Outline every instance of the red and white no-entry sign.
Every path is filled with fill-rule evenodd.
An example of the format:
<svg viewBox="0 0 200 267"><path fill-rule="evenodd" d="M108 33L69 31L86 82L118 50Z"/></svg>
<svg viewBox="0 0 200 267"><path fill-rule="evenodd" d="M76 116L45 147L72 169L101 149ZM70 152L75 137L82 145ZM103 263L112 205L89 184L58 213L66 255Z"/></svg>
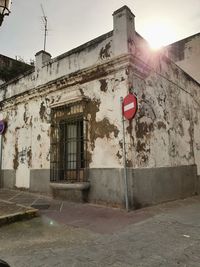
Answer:
<svg viewBox="0 0 200 267"><path fill-rule="evenodd" d="M137 111L137 100L136 96L130 93L124 98L124 99L122 103L122 111L123 115L126 119L131 120L135 115Z"/></svg>

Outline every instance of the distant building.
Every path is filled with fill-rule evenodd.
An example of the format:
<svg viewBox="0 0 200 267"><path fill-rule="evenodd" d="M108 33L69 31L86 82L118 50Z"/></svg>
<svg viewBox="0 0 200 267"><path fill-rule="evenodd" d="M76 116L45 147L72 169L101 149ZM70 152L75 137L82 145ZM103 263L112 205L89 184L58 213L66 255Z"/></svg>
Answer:
<svg viewBox="0 0 200 267"><path fill-rule="evenodd" d="M200 33L193 35L186 38L182 40L176 42L166 47L167 55L170 58L179 66L192 77L200 83Z"/></svg>
<svg viewBox="0 0 200 267"><path fill-rule="evenodd" d="M41 51L36 54L36 60L35 69L23 76L1 86L0 91L0 118L6 120L7 128L2 137L2 148L1 183L3 187L22 188L35 192L40 192L74 200L87 201L118 206L124 206L125 193L124 186L123 153L123 132L120 99L130 93L134 93L138 100L138 110L134 119L125 121L126 163L128 170L128 194L130 206L135 208L189 196L199 192L200 156L200 84L188 75L170 59L161 52L152 52L147 43L135 30L135 16L128 7L124 6L113 13L113 30L68 52L53 59L49 53Z"/></svg>
<svg viewBox="0 0 200 267"><path fill-rule="evenodd" d="M30 65L18 60L16 60L0 54L0 84L4 84L3 83L15 78L20 75L33 68L33 66L30 66Z"/></svg>

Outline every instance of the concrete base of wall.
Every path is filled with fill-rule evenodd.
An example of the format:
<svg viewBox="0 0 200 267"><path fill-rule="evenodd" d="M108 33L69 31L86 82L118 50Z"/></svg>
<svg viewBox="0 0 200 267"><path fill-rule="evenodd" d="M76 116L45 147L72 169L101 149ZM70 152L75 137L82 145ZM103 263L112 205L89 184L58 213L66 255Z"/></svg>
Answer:
<svg viewBox="0 0 200 267"><path fill-rule="evenodd" d="M50 192L50 170L48 169L31 169L30 172L30 191L34 192L45 193L49 194Z"/></svg>
<svg viewBox="0 0 200 267"><path fill-rule="evenodd" d="M200 175L198 175L197 178L197 193L200 194Z"/></svg>
<svg viewBox="0 0 200 267"><path fill-rule="evenodd" d="M93 169L89 169L89 179L90 185L89 202L93 202L105 205L110 205L118 207L124 207L124 185L122 177L122 171L121 169L113 168L95 169L97 168Z"/></svg>
<svg viewBox="0 0 200 267"><path fill-rule="evenodd" d="M11 170L7 169L9 170L1 170L0 173L0 184L2 188L6 188L13 189L15 186L16 177L16 173L15 170Z"/></svg>
<svg viewBox="0 0 200 267"><path fill-rule="evenodd" d="M137 208L191 196L196 194L200 194L200 178L197 174L197 170L196 165L192 165L188 166L178 166L174 167L152 168L138 169L128 168L128 191L130 208ZM79 201L83 202L86 201L121 207L125 208L124 182L123 169L111 168L89 169L89 174L90 190L61 190L55 188L52 192L50 188L50 170L30 170L30 191L44 193L48 194L53 193L54 197L65 199L72 201ZM1 170L1 186L7 188L15 188L15 170Z"/></svg>
<svg viewBox="0 0 200 267"><path fill-rule="evenodd" d="M50 185L52 192L53 197L57 199L62 199L74 202L87 202L88 200L88 196L90 185L89 183L51 183Z"/></svg>
<svg viewBox="0 0 200 267"><path fill-rule="evenodd" d="M169 167L146 169L136 169L131 171L131 180L129 177L130 188L133 188L130 193L130 198L131 204L137 208L144 206L160 203L177 199L185 198L197 194L197 170L196 165L191 165L189 166L183 166Z"/></svg>
<svg viewBox="0 0 200 267"><path fill-rule="evenodd" d="M196 165L191 165L189 166L166 167L160 168L136 169L128 168L128 174L129 202L131 208L138 208L146 206L191 196L198 193L197 182L197 172ZM124 182L123 173L123 169L89 169L89 179L91 187L89 197L89 201L94 202L107 204L115 206L125 207Z"/></svg>

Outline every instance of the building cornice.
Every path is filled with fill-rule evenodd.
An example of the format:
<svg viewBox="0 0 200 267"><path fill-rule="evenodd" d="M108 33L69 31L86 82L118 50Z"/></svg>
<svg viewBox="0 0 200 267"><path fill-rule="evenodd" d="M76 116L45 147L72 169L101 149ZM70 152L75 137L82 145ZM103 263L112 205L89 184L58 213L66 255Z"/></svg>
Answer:
<svg viewBox="0 0 200 267"><path fill-rule="evenodd" d="M105 77L114 73L120 70L129 68L131 66L133 71L142 78L146 76L149 71L149 67L141 61L136 58L131 54L125 54L113 58L107 61L79 71L74 72L51 81L47 83L30 89L19 94L16 94L8 98L3 99L0 103L1 107L6 108L31 99L47 95L53 92L61 90L72 86L79 85Z"/></svg>

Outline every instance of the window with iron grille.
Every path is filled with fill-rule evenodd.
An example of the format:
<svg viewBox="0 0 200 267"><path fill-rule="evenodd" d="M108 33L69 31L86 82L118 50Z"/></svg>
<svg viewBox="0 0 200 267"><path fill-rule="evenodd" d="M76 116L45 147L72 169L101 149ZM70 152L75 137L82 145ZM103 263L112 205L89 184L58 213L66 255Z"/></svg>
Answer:
<svg viewBox="0 0 200 267"><path fill-rule="evenodd" d="M80 102L75 104L69 104L61 107L57 107L52 109L51 118L51 152L50 163L51 173L50 178L51 182L82 182L86 181L87 159L87 121L84 115L84 102Z"/></svg>

